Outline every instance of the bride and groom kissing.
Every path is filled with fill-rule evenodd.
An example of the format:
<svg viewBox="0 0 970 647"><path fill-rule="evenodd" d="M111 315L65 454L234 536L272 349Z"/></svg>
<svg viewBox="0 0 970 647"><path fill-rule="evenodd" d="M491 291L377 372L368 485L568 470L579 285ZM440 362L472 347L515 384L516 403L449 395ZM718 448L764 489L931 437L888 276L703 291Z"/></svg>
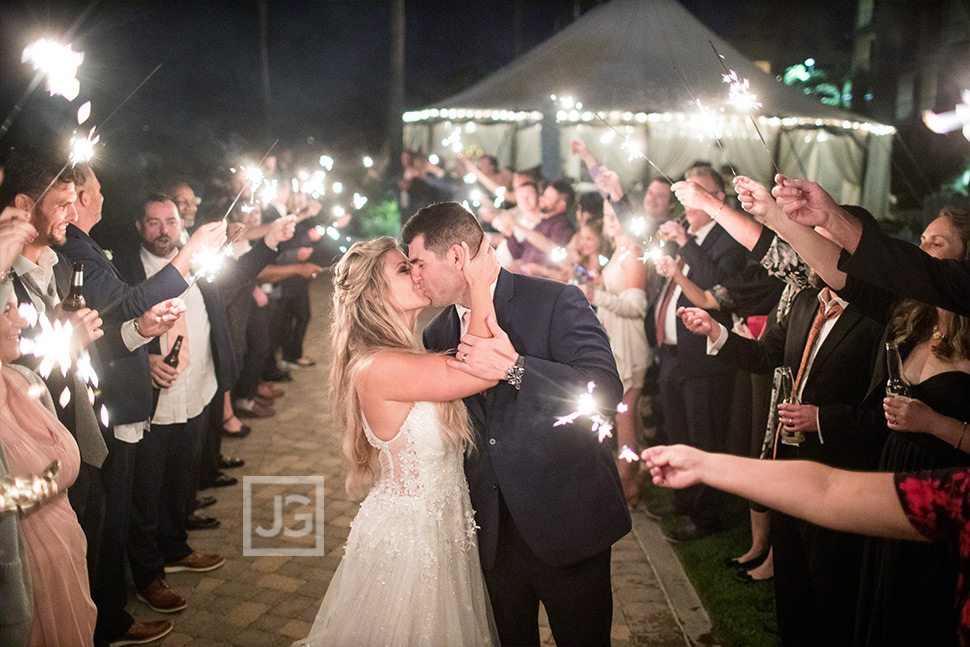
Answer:
<svg viewBox="0 0 970 647"><path fill-rule="evenodd" d="M454 201L425 207L410 218L402 231L408 257L392 238L355 243L334 268L331 381L337 425L342 430L348 493L362 502L341 561L304 645L539 645L538 612L542 601L557 645L609 646L612 611L610 547L632 527L612 453L582 420L554 428L555 420L573 410L577 396L592 380L602 411L613 411L623 392L607 336L578 287L501 271L477 218ZM424 350L419 350L414 331L418 313L429 305L445 308L423 331Z"/></svg>

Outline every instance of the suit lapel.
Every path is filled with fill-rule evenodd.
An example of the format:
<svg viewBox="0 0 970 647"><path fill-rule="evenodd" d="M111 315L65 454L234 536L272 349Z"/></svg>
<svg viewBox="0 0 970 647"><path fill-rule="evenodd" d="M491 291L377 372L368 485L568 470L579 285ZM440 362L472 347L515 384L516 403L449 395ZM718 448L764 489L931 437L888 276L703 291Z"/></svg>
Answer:
<svg viewBox="0 0 970 647"><path fill-rule="evenodd" d="M826 360L847 336L854 327L862 318L862 312L857 308L852 307L851 303L839 317L834 326L824 340L813 362L813 368L823 365Z"/></svg>

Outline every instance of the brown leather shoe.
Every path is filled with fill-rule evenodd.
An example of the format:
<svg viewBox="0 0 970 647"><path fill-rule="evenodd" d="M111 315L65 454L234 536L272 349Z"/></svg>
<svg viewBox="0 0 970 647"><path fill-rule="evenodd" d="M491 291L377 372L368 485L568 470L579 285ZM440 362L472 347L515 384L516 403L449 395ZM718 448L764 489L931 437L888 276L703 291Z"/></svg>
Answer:
<svg viewBox="0 0 970 647"><path fill-rule="evenodd" d="M257 386L257 395L264 398L275 399L285 395L285 391L277 386L272 382L263 382Z"/></svg>
<svg viewBox="0 0 970 647"><path fill-rule="evenodd" d="M171 632L173 628L173 623L164 620L148 622L134 622L125 634L124 634L116 640L110 642L110 647L121 647L145 644L156 641Z"/></svg>
<svg viewBox="0 0 970 647"><path fill-rule="evenodd" d="M187 607L186 601L177 592L170 588L165 579L161 578L155 578L148 586L137 591L136 597L157 612L166 613L174 613L182 610Z"/></svg>
<svg viewBox="0 0 970 647"><path fill-rule="evenodd" d="M214 570L222 566L226 561L224 557L216 554L201 554L193 551L190 555L176 562L168 564L164 567L165 573L173 573L185 571L198 572L206 572Z"/></svg>

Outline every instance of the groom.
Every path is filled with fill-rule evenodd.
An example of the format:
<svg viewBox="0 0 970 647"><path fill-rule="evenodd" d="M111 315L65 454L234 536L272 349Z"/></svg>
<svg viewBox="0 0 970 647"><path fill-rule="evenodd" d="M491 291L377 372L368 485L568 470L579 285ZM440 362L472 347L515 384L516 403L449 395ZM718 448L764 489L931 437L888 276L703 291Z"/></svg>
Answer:
<svg viewBox="0 0 970 647"><path fill-rule="evenodd" d="M579 289L568 285L501 271L492 287L497 323L490 321L493 339L468 336L462 317L471 303L462 272L467 250L478 250L484 233L476 217L455 201L422 208L406 222L402 237L409 250L413 280L437 307L449 306L424 330L424 345L432 351L458 351L452 365L484 378L501 380L497 386L464 400L475 429L476 451L466 460L465 469L478 525L481 561L502 645L539 645L538 614L539 601L545 606L554 638L559 646L609 646L612 615L610 568L611 545L630 530L631 523L610 447L598 442L588 419L580 418L573 424L554 426L556 419L575 410L578 398L592 381L600 410L609 415L621 399L622 389L607 336Z"/></svg>

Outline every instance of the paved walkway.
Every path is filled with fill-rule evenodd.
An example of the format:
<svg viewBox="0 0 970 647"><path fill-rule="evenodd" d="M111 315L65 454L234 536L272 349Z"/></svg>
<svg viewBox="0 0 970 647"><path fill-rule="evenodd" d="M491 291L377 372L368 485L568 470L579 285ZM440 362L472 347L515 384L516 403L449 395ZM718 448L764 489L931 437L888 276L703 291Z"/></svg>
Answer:
<svg viewBox="0 0 970 647"><path fill-rule="evenodd" d="M319 360L316 367L294 371L294 382L283 385L288 394L278 402L276 418L251 422L254 431L245 439L224 441L224 453L246 459L246 466L232 471L241 484L208 492L219 501L205 512L222 520L220 529L191 532L190 542L199 552L218 552L227 558L226 566L206 574L178 573L167 576L171 585L188 599L188 609L171 617L154 613L131 596L129 608L138 619L171 618L176 629L159 643L168 647L229 645L242 647L285 646L306 635L342 553L356 507L345 495L339 432L333 428L328 394L327 361L329 346L329 281L322 277L310 288L315 314L307 337L306 354ZM613 556L614 623L612 628L613 646L677 647L709 643L710 622L669 545L663 539L655 525L640 512L634 512L634 531L615 545ZM324 508L323 548L321 556L244 556L244 477L323 476ZM252 549L314 548L314 532L295 538L284 536L313 526L311 519L315 497L314 484L275 484L250 481L250 529L262 528L264 536L250 531ZM274 505L281 504L284 534L273 533ZM549 628L543 620L543 645L554 645ZM306 496L311 505L301 505L293 496Z"/></svg>

